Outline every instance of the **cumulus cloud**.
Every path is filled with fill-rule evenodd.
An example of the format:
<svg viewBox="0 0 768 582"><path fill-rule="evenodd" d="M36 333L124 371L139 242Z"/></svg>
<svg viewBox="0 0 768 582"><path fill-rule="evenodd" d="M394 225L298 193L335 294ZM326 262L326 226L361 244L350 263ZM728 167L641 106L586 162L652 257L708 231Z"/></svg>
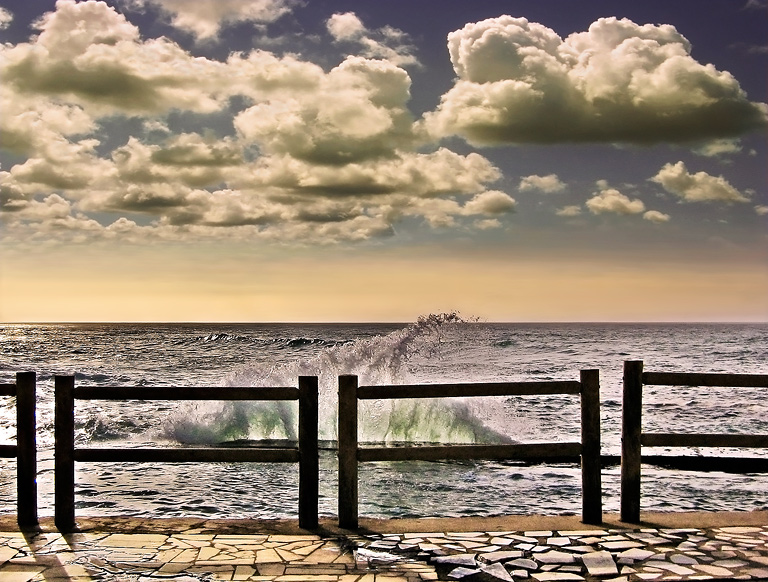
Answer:
<svg viewBox="0 0 768 582"><path fill-rule="evenodd" d="M705 172L689 173L684 163L680 161L675 164L667 164L650 180L659 184L668 192L673 194L688 202L748 202L749 198L741 193L735 188L722 176L713 176Z"/></svg>
<svg viewBox="0 0 768 582"><path fill-rule="evenodd" d="M668 222L671 218L668 214L662 213L658 211L652 210L644 213L643 218L646 220L659 224Z"/></svg>
<svg viewBox="0 0 768 582"><path fill-rule="evenodd" d="M326 22L326 28L336 42L355 44L361 47L361 56L376 59L384 59L401 66L414 65L419 63L413 54L414 48L409 42L409 37L402 31L389 27L373 30L368 29L354 12L333 14Z"/></svg>
<svg viewBox="0 0 768 582"><path fill-rule="evenodd" d="M764 205L758 205L756 206L755 207L755 211L758 215L763 216L764 216L768 215L768 206Z"/></svg>
<svg viewBox="0 0 768 582"><path fill-rule="evenodd" d="M13 20L13 15L10 11L3 7L0 7L0 31L8 28Z"/></svg>
<svg viewBox="0 0 768 582"><path fill-rule="evenodd" d="M138 29L104 2L58 0L55 12L45 14L36 24L41 33L33 41L2 49L2 70L4 82L22 95L42 95L61 98L100 114L119 113L157 113L173 108L181 108L203 112L216 111L225 101L221 81L226 78L225 64L201 58L194 58L174 43L165 38L142 41Z"/></svg>
<svg viewBox="0 0 768 582"><path fill-rule="evenodd" d="M425 115L425 127L435 136L459 135L475 144L585 142L618 142L644 144L664 142L682 143L731 137L766 126L768 106L750 101L733 76L710 65L703 65L690 56L691 44L671 25L638 25L628 19L602 18L592 24L587 32L576 33L562 39L549 28L526 19L503 16L470 24L448 35L448 49L458 81L442 98L438 109Z"/></svg>
<svg viewBox="0 0 768 582"><path fill-rule="evenodd" d="M526 191L537 190L546 193L556 193L564 190L566 186L558 177L556 174L550 174L546 176L532 175L522 178L518 187L519 191Z"/></svg>
<svg viewBox="0 0 768 582"><path fill-rule="evenodd" d="M645 205L641 200L637 199L632 200L614 188L605 188L596 194L585 203L591 213L596 214L610 213L628 215L639 214L645 212Z"/></svg>
<svg viewBox="0 0 768 582"><path fill-rule="evenodd" d="M576 205L568 205L556 211L556 215L566 217L572 217L580 215L582 211L580 206Z"/></svg>
<svg viewBox="0 0 768 582"><path fill-rule="evenodd" d="M406 104L410 96L410 78L404 70L388 62L371 60L358 57L350 57L319 79L313 90L259 103L237 115L234 125L245 139L259 144L264 151L275 154L288 154L295 158L316 163L343 164L386 155L399 147L409 148L414 140L411 115Z"/></svg>
<svg viewBox="0 0 768 582"><path fill-rule="evenodd" d="M192 3L188 0L129 0L127 4L136 8L140 8L148 4L155 5L169 15L173 25L190 33L201 39L209 39L217 36L222 27L241 22L269 23L277 20L284 15L288 13L298 4L298 0L196 0Z"/></svg>

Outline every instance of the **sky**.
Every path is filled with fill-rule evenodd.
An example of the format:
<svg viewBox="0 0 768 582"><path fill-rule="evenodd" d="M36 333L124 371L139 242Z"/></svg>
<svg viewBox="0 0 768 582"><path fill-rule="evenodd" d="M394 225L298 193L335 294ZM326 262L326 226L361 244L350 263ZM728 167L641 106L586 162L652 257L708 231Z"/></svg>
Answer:
<svg viewBox="0 0 768 582"><path fill-rule="evenodd" d="M0 322L156 321L289 322L413 321L420 315L450 311L489 321L768 321L768 83L768 3L764 0L545 0L84 0L0 0Z"/></svg>

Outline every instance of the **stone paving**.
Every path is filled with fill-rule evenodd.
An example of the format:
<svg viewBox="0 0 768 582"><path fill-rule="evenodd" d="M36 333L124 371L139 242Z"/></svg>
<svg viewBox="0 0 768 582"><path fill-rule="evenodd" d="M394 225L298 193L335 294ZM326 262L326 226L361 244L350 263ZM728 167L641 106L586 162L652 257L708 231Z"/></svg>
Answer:
<svg viewBox="0 0 768 582"><path fill-rule="evenodd" d="M703 528L646 528L628 529L592 528L580 530L461 532L344 534L327 532L323 534L218 533L199 527L172 533L125 533L86 531L65 536L55 531L19 532L0 532L0 582L196 582L200 581L325 582L419 582L425 580L463 580L476 582L513 581L544 582L601 580L607 582L717 580L768 580L768 525Z"/></svg>
<svg viewBox="0 0 768 582"><path fill-rule="evenodd" d="M597 529L574 531L517 531L397 534L351 538L353 542L370 552L403 553L435 565L440 580L479 580L498 581L529 580L533 582L602 580L618 582L643 581L721 580L726 579L751 580L768 580L768 526L736 526L706 529L688 528L643 528L635 530Z"/></svg>

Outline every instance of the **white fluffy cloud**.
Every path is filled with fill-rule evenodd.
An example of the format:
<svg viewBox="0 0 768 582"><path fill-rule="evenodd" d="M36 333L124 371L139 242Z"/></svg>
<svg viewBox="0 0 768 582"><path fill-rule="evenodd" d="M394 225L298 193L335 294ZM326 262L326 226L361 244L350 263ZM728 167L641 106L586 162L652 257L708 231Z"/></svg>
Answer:
<svg viewBox="0 0 768 582"><path fill-rule="evenodd" d="M410 95L410 78L404 70L388 62L349 57L340 65L318 80L317 86L311 90L259 103L239 114L235 119L235 126L245 139L257 143L267 152L275 154L289 154L296 158L319 163L342 164L386 155L399 147L409 147L413 141L412 118L406 105Z"/></svg>
<svg viewBox="0 0 768 582"><path fill-rule="evenodd" d="M487 186L500 178L500 171L479 154L461 155L443 147L430 152L416 132L409 106L411 77L392 60L351 57L329 71L293 55L278 57L266 51L231 54L225 62L195 57L168 39L142 39L137 28L104 2L59 0L55 11L38 20L39 35L26 43L0 47L0 70L5 81L0 89L2 147L26 159L0 174L0 194L6 240L25 238L22 228L62 240L123 238L127 240L236 237L244 239L338 241L393 235L395 223L407 217L420 218L434 226L495 227L505 213L514 212L515 200ZM166 115L172 111L226 115L225 107L235 95L246 97L231 119L238 134L231 136L172 131ZM116 147L106 148L100 136L102 118L136 117L141 130ZM372 31L354 32L356 25L337 21L336 36L353 36L356 43ZM392 41L404 39L394 29L373 32ZM92 217L118 214L112 224L101 224Z"/></svg>
<svg viewBox="0 0 768 582"><path fill-rule="evenodd" d="M605 188L596 194L585 203L591 213L596 214L608 213L629 215L642 213L646 210L644 203L638 199L631 200L630 198L613 188Z"/></svg>
<svg viewBox="0 0 768 582"><path fill-rule="evenodd" d="M556 215L566 217L570 217L579 216L581 213L581 207L577 205L568 205L560 209L556 210Z"/></svg>
<svg viewBox="0 0 768 582"><path fill-rule="evenodd" d="M532 175L522 178L518 187L519 191L528 191L537 190L546 193L554 193L563 191L566 186L558 177L556 174L550 174L546 176Z"/></svg>
<svg viewBox="0 0 768 582"><path fill-rule="evenodd" d="M475 144L583 142L680 143L731 137L766 126L767 105L750 102L733 76L710 65L702 65L690 55L690 44L672 25L638 25L626 19L602 18L592 24L587 32L572 34L563 40L551 29L523 18L504 16L469 24L448 36L449 53L458 78L455 86L444 95L437 110L425 115L425 126L436 136L460 135Z"/></svg>
<svg viewBox="0 0 768 582"><path fill-rule="evenodd" d="M13 14L4 7L0 7L0 30L4 30L4 29L8 28L13 20Z"/></svg>
<svg viewBox="0 0 768 582"><path fill-rule="evenodd" d="M749 198L741 193L735 188L722 176L713 176L705 172L689 173L684 163L680 161L675 164L667 164L650 180L659 184L668 192L673 194L688 202L748 202Z"/></svg>
<svg viewBox="0 0 768 582"><path fill-rule="evenodd" d="M671 218L668 214L653 210L651 210L644 213L643 218L646 220L659 224L669 222Z"/></svg>
<svg viewBox="0 0 768 582"><path fill-rule="evenodd" d="M768 215L768 206L764 205L758 205L756 206L755 207L755 211L758 215L763 216L764 216Z"/></svg>
<svg viewBox="0 0 768 582"><path fill-rule="evenodd" d="M201 39L216 37L223 26L243 22L269 23L275 21L292 10L297 3L295 0L132 0L128 4L134 6L141 7L147 4L153 4L169 14L173 25L189 32Z"/></svg>
<svg viewBox="0 0 768 582"><path fill-rule="evenodd" d="M409 44L407 35L401 31L388 26L377 30L369 30L354 12L333 14L326 23L327 30L337 42L358 44L362 49L361 56L377 59L384 59L401 66L414 65L419 63L413 54L413 47Z"/></svg>

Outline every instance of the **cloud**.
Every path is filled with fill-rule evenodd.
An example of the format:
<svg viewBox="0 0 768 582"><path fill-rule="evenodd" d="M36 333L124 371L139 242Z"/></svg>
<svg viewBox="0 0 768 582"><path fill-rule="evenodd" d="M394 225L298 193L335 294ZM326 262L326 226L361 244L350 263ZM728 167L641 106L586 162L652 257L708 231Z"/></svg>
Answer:
<svg viewBox="0 0 768 582"><path fill-rule="evenodd" d="M576 205L568 205L556 211L556 215L566 217L572 217L580 215L582 211L580 206Z"/></svg>
<svg viewBox="0 0 768 582"><path fill-rule="evenodd" d="M545 193L556 193L564 190L566 186L558 177L556 174L550 174L546 176L531 175L522 178L518 187L519 191L525 191L538 190Z"/></svg>
<svg viewBox="0 0 768 582"><path fill-rule="evenodd" d="M641 200L637 199L632 200L614 188L606 188L597 193L585 203L591 213L596 214L610 213L615 214L630 215L643 213L645 210L645 205Z"/></svg>
<svg viewBox="0 0 768 582"><path fill-rule="evenodd" d="M71 0L58 0L55 12L45 14L35 25L41 32L32 42L2 47L2 71L4 82L21 96L42 96L64 100L99 115L115 113L159 113L174 108L210 113L221 108L229 94L226 89L227 68L224 63L194 57L166 38L142 41L138 29L105 3L89 1L77 3Z"/></svg>
<svg viewBox="0 0 768 582"><path fill-rule="evenodd" d="M764 216L768 215L768 206L764 205L759 205L755 206L755 212L760 216Z"/></svg>
<svg viewBox="0 0 768 582"><path fill-rule="evenodd" d="M377 30L369 30L354 12L333 14L326 22L326 28L336 42L358 44L362 49L361 56L374 59L384 59L401 66L415 65L419 62L413 54L414 48L409 42L409 37L402 31L387 26Z"/></svg>
<svg viewBox="0 0 768 582"><path fill-rule="evenodd" d="M291 11L300 2L296 0L196 0L192 2L188 0L132 0L125 3L130 7L141 8L148 4L154 5L171 16L171 23L177 27L191 33L200 39L208 39L216 37L222 27L242 22L272 23Z"/></svg>
<svg viewBox="0 0 768 582"><path fill-rule="evenodd" d="M287 154L301 160L324 164L344 164L387 155L399 147L411 148L415 138L412 127L412 117L406 105L410 95L410 78L404 70L388 62L371 60L358 57L348 57L344 62L316 81L317 85L310 90L259 103L237 115L234 121L235 127L246 140L257 143L266 152L273 154Z"/></svg>
<svg viewBox="0 0 768 582"><path fill-rule="evenodd" d="M668 215L655 210L651 210L644 213L643 218L646 220L659 224L668 222L672 218Z"/></svg>
<svg viewBox="0 0 768 582"><path fill-rule="evenodd" d="M667 164L650 180L659 184L668 192L678 196L686 202L748 202L749 198L745 196L727 182L723 176L715 177L705 172L689 173L684 163L680 161L675 164Z"/></svg>
<svg viewBox="0 0 768 582"><path fill-rule="evenodd" d="M8 28L13 20L13 15L10 11L5 8L0 6L0 30L4 30Z"/></svg>
<svg viewBox="0 0 768 582"><path fill-rule="evenodd" d="M734 154L741 151L742 147L739 139L722 139L720 140L712 140L695 149L695 153L708 157L714 157L726 154Z"/></svg>
<svg viewBox="0 0 768 582"><path fill-rule="evenodd" d="M698 63L690 54L691 45L672 25L638 25L627 19L603 18L592 24L587 32L572 34L563 40L549 28L526 19L503 16L470 24L448 35L448 49L458 81L442 98L438 110L425 114L424 126L435 137L459 135L474 144L589 142L617 142L641 144L692 142L733 137L766 126L768 106L750 102L732 74Z"/></svg>

